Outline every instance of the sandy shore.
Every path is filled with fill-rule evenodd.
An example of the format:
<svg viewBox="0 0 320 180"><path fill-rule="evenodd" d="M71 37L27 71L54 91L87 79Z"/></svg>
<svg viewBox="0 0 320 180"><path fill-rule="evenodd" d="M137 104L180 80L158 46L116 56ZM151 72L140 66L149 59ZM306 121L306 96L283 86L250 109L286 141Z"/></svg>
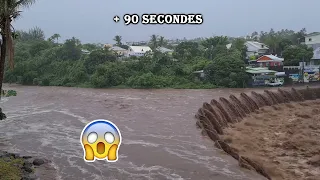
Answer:
<svg viewBox="0 0 320 180"><path fill-rule="evenodd" d="M238 152L242 156L247 157L262 165L267 173L273 179L281 179L288 180L297 179L314 180L319 179L320 175L320 100L315 100L296 103L292 103L263 107L240 122L225 130L225 135L222 136L222 139Z"/></svg>

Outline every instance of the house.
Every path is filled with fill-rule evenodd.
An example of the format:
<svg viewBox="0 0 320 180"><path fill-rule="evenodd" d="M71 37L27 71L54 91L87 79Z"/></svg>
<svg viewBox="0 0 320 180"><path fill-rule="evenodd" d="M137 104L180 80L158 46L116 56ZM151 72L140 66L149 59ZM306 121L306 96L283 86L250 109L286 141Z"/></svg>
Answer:
<svg viewBox="0 0 320 180"><path fill-rule="evenodd" d="M309 47L313 47L315 49L320 46L320 32L312 32L314 33L310 33L305 36L305 44ZM316 46L318 47L316 47L314 46Z"/></svg>
<svg viewBox="0 0 320 180"><path fill-rule="evenodd" d="M162 53L166 53L170 55L172 55L173 51L173 50L163 47L159 47L156 49Z"/></svg>
<svg viewBox="0 0 320 180"><path fill-rule="evenodd" d="M269 49L268 46L263 43L262 43L255 41L248 41L246 42L245 43L245 44L247 48L247 57L255 56L259 56L264 55L267 53L268 53Z"/></svg>
<svg viewBox="0 0 320 180"><path fill-rule="evenodd" d="M115 52L118 57L125 56L127 56L128 52L129 51L125 49L117 46L114 46L109 49L114 52Z"/></svg>
<svg viewBox="0 0 320 180"><path fill-rule="evenodd" d="M250 57L254 56L258 56L265 55L269 50L268 46L263 43L258 42L254 41L247 41L246 40L245 45L247 48L247 52L246 54L248 59L250 59ZM232 45L231 43L226 45L227 49L229 49L233 46Z"/></svg>
<svg viewBox="0 0 320 180"><path fill-rule="evenodd" d="M81 49L81 52L84 54L90 54L90 51L89 51L85 49Z"/></svg>
<svg viewBox="0 0 320 180"><path fill-rule="evenodd" d="M127 56L144 56L147 51L152 52L151 48L147 46L129 46L128 52Z"/></svg>
<svg viewBox="0 0 320 180"><path fill-rule="evenodd" d="M305 43L308 47L312 47L314 51L314 55L310 61L309 65L320 65L320 32L314 32L305 36Z"/></svg>
<svg viewBox="0 0 320 180"><path fill-rule="evenodd" d="M278 86L282 85L284 80L282 71L281 73L273 70L269 70L268 68L264 67L246 67L246 72L249 76L250 77L248 83L248 84L250 87L259 86L273 86L277 85Z"/></svg>
<svg viewBox="0 0 320 180"><path fill-rule="evenodd" d="M103 47L106 48L110 48L114 45L110 44L104 44Z"/></svg>
<svg viewBox="0 0 320 180"><path fill-rule="evenodd" d="M313 56L308 64L311 65L316 65L320 66L320 47L316 48L313 52Z"/></svg>
<svg viewBox="0 0 320 180"><path fill-rule="evenodd" d="M283 63L284 59L273 55L264 55L260 57L257 59L257 63L261 66L259 67L272 67L283 66Z"/></svg>

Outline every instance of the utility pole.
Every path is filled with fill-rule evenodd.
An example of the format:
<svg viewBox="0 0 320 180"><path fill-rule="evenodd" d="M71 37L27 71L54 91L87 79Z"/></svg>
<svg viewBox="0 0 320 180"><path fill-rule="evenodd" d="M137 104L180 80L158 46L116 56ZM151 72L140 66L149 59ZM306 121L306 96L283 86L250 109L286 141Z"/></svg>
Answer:
<svg viewBox="0 0 320 180"><path fill-rule="evenodd" d="M213 52L213 45L211 45L210 50L210 60L212 60L213 54L212 50Z"/></svg>
<svg viewBox="0 0 320 180"><path fill-rule="evenodd" d="M304 62L304 57L303 55L303 59L302 70L302 81L304 84L304 68L305 60Z"/></svg>

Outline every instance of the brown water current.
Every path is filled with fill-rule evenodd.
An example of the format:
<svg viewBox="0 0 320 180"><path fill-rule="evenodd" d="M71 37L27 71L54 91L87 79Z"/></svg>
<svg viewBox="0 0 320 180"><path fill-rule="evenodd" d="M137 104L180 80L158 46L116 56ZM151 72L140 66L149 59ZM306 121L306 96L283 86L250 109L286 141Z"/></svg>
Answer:
<svg viewBox="0 0 320 180"><path fill-rule="evenodd" d="M214 146L213 142L207 137L203 137L196 127L194 117L194 111L200 107L205 101L222 97L227 97L231 94L250 93L253 89L175 90L151 90L95 89L53 87L32 87L28 86L6 85L5 89L13 89L17 91L18 96L3 99L0 105L7 116L7 121L0 121L0 149L27 155L44 157L52 161L52 166L56 169L46 172L41 172L44 176L40 179L65 179L69 180L92 179L100 180L113 179L123 180L127 179L140 180L158 179L162 180L169 179L179 180L186 179L204 180L211 179L220 180L243 179L252 179L257 180L266 178L253 172L239 167L237 161ZM121 132L123 139L119 152L119 160L115 163L110 163L103 161L97 161L93 163L86 163L83 159L83 150L79 141L82 128L90 121L101 118L110 120L118 126ZM219 116L221 124L227 121L229 117ZM234 113L242 113L250 109L243 109L243 111ZM263 93L263 89L254 91ZM229 107L234 110L234 105Z"/></svg>

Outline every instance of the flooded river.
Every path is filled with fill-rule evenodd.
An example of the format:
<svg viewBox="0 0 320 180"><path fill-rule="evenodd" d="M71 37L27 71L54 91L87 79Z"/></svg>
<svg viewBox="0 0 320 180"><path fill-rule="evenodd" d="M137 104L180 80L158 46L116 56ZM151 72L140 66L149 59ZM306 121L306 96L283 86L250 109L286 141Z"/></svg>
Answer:
<svg viewBox="0 0 320 180"><path fill-rule="evenodd" d="M0 149L19 153L25 155L44 157L52 161L52 165L56 169L41 179L55 179L78 180L83 179L106 180L132 180L148 180L152 179L167 180L179 180L185 179L204 180L211 179L220 180L243 179L265 179L255 173L239 168L236 160L229 156L222 153L214 147L212 141L201 136L200 132L195 125L194 114L204 101L208 101L214 98L232 93L238 93L243 90L220 89L212 90L157 90L93 89L54 87L34 87L13 85L9 88L7 84L6 89L15 89L19 96L3 99L0 105L9 118L5 121L0 122ZM79 141L82 128L89 122L96 119L109 119L119 127L123 138L119 153L119 160L114 163L98 161L89 164L83 161L83 150Z"/></svg>

